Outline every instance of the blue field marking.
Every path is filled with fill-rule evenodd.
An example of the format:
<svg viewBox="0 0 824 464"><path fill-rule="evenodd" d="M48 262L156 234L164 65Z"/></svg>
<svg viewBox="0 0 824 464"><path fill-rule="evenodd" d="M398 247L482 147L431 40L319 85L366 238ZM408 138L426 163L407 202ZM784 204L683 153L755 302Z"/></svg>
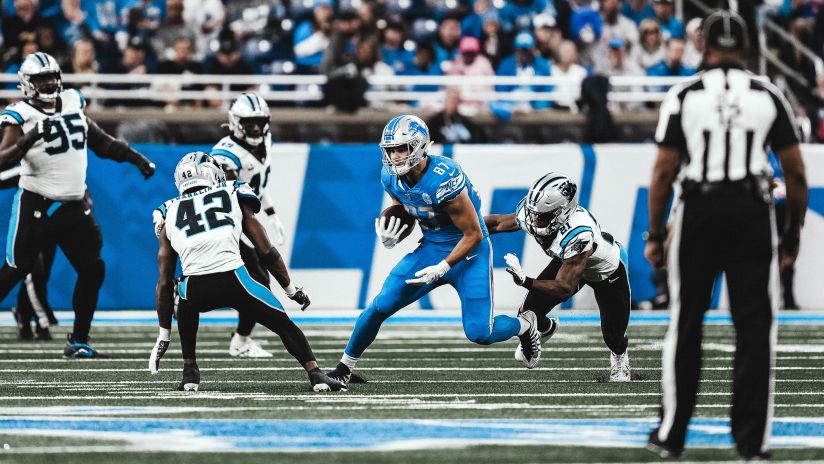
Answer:
<svg viewBox="0 0 824 464"><path fill-rule="evenodd" d="M649 432L658 422L653 419L546 419L524 420L265 420L240 419L74 418L45 419L34 418L0 418L0 432L7 434L24 433L31 435L53 436L69 430L78 437L88 436L97 439L118 439L140 444L141 450L149 451L158 433L172 433L179 445L179 451L186 451L189 446L198 446L200 451L323 451L327 450L376 451L420 449L480 445L556 445L594 447L643 447ZM774 420L771 447L824 447L824 420L812 418ZM733 445L728 419L702 418L691 421L687 439L687 447L727 448Z"/></svg>

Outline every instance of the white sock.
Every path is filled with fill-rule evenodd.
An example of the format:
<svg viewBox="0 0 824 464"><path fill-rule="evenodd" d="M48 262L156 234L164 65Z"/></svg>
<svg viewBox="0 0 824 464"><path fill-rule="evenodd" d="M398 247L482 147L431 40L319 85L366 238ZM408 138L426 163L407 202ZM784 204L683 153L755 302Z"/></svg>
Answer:
<svg viewBox="0 0 824 464"><path fill-rule="evenodd" d="M249 336L243 336L237 333L234 333L232 342L236 342L239 344L246 344L248 340Z"/></svg>
<svg viewBox="0 0 824 464"><path fill-rule="evenodd" d="M352 371L354 368L359 359L348 355L344 353L342 357L340 362L344 364Z"/></svg>

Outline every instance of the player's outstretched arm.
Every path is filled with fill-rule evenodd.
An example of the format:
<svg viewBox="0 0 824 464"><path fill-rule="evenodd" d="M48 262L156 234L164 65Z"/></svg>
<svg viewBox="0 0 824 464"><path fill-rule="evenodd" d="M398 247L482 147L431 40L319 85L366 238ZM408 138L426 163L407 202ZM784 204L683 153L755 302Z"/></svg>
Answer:
<svg viewBox="0 0 824 464"><path fill-rule="evenodd" d="M510 214L495 214L484 216L484 222L490 234L505 232L512 232L521 230L521 228L518 224L515 212Z"/></svg>
<svg viewBox="0 0 824 464"><path fill-rule="evenodd" d="M798 144L793 144L778 151L777 153L784 175L787 193L788 219L785 230L779 231L782 251L780 265L782 269L792 267L798 254L800 241L800 233L804 223L808 200L808 187L804 164Z"/></svg>
<svg viewBox="0 0 824 464"><path fill-rule="evenodd" d="M150 355L149 364L149 369L152 374L156 374L159 370L159 363L168 348L170 343L171 323L174 301L174 284L173 284L175 269L178 257L165 233L165 225L160 229L159 240L159 248L157 260L158 266L158 282L156 288L156 303L159 325L159 335Z"/></svg>
<svg viewBox="0 0 824 464"><path fill-rule="evenodd" d="M20 126L16 125L5 125L3 132L3 137L0 143L0 169L11 167L20 162L30 148L47 133L51 132L51 122L48 118L38 122L37 126L28 132L24 134Z"/></svg>
<svg viewBox="0 0 824 464"><path fill-rule="evenodd" d="M268 271L278 282L289 298L301 305L301 310L305 310L310 304L310 300L302 288L295 286L292 282L284 262L280 254L275 247L273 247L262 225L256 218L253 210L247 204L240 204L243 212L242 226L243 232L251 241L260 257L260 261Z"/></svg>
<svg viewBox="0 0 824 464"><path fill-rule="evenodd" d="M483 237L483 233L478 220L478 216L470 199L465 188L458 196L443 204L444 210L449 216L454 225L464 234L445 259L435 265L423 268L415 273L415 278L406 280L407 284L420 286L432 283L444 276L452 267L467 257L470 252L479 244Z"/></svg>
<svg viewBox="0 0 824 464"><path fill-rule="evenodd" d="M120 162L128 162L136 166L147 180L154 174L155 168L155 164L143 155L132 148L122 140L116 139L104 131L92 120L87 118L88 126L88 145L98 156Z"/></svg>
<svg viewBox="0 0 824 464"><path fill-rule="evenodd" d="M585 270L588 257L595 251L589 250L564 260L554 280L536 280L526 276L521 268L519 260L514 254L510 253L504 256L505 261L507 264L507 270L512 276L515 283L528 289L548 294L561 300L564 301L574 295Z"/></svg>

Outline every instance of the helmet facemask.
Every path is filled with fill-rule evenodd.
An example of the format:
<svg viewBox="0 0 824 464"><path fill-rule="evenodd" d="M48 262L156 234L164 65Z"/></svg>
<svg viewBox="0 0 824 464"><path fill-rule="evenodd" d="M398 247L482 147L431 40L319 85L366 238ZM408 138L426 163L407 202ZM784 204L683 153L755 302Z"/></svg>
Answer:
<svg viewBox="0 0 824 464"><path fill-rule="evenodd" d="M249 117L239 119L239 125L241 136L240 138L253 146L257 146L263 143L265 137L269 132L269 119L262 117Z"/></svg>
<svg viewBox="0 0 824 464"><path fill-rule="evenodd" d="M60 72L49 72L45 73L21 77L21 87L25 95L29 98L38 100L50 103L54 102L62 91L62 81Z"/></svg>
<svg viewBox="0 0 824 464"><path fill-rule="evenodd" d="M380 147L383 154L383 163L395 174L401 176L406 174L423 159L424 153L420 151L416 152L415 148L417 140L413 140L408 143L393 145L383 145L382 143ZM398 152L406 152L405 156L392 156Z"/></svg>
<svg viewBox="0 0 824 464"><path fill-rule="evenodd" d="M243 93L232 104L228 112L228 116L229 128L233 137L246 143L251 146L256 147L262 144L270 132L270 112L265 100L253 93Z"/></svg>
<svg viewBox="0 0 824 464"><path fill-rule="evenodd" d="M433 142L429 140L429 132L425 123L416 116L408 115L402 115L392 119L384 129L382 140L379 144L383 156L383 163L393 174L401 176L406 174L423 160L432 146ZM407 152L406 156L397 156L397 152Z"/></svg>

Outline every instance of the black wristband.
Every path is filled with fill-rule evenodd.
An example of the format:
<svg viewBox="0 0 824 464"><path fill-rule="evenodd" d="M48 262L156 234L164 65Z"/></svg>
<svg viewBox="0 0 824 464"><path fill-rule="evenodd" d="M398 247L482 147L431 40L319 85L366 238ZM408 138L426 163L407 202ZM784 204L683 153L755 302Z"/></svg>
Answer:
<svg viewBox="0 0 824 464"><path fill-rule="evenodd" d="M280 257L280 253L276 249L274 246L269 251L264 254L260 255L260 261L263 265L267 266L272 266L276 264L279 257Z"/></svg>
<svg viewBox="0 0 824 464"><path fill-rule="evenodd" d="M534 279L529 277L525 277L524 284L523 282L522 287L527 288L525 289L531 290L533 286L534 282Z"/></svg>
<svg viewBox="0 0 824 464"><path fill-rule="evenodd" d="M646 241L656 242L660 243L664 242L666 238L666 234L662 233L657 233L646 231L642 234L642 238Z"/></svg>
<svg viewBox="0 0 824 464"><path fill-rule="evenodd" d="M264 210L264 211L266 214L270 216L275 214L276 212L274 208L273 207L269 207Z"/></svg>

